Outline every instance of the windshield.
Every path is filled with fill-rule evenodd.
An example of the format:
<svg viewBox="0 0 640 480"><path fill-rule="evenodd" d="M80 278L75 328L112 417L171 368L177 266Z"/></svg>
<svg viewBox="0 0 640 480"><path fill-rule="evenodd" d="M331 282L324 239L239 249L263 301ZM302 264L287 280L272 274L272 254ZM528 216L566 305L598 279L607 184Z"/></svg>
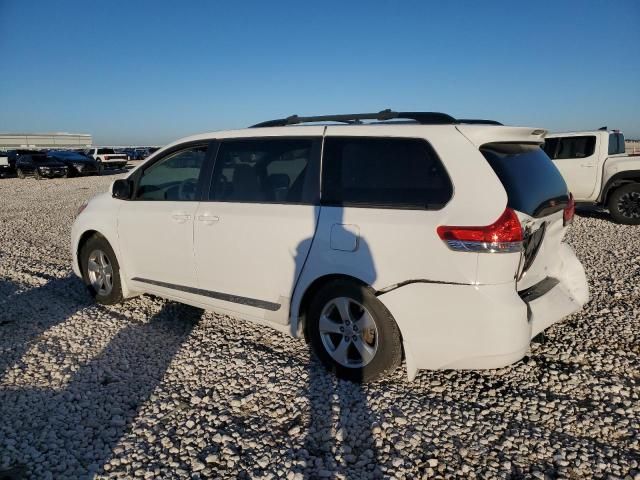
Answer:
<svg viewBox="0 0 640 480"><path fill-rule="evenodd" d="M493 143L482 146L481 151L501 181L508 195L508 207L534 217L541 217L549 215L563 208L568 200L568 191L565 181L556 167L540 146L528 144Z"/></svg>

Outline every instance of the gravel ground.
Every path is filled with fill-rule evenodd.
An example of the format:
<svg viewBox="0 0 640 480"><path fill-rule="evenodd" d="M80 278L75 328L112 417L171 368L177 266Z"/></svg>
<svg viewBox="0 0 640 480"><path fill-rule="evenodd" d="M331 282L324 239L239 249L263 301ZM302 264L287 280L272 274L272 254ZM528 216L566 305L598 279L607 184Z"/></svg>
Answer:
<svg viewBox="0 0 640 480"><path fill-rule="evenodd" d="M640 229L612 224L603 214L593 212L577 217L569 239L588 271L592 300L583 311L548 330L546 342L534 344L527 359L502 370L421 372L411 384L400 369L393 377L365 387L334 380L310 355L304 342L242 322L146 296L112 307L96 306L70 268L69 238L71 221L82 201L107 188L115 176L59 180L0 179L0 477L61 478L113 477L160 478L420 478L443 477L486 478L640 478Z"/></svg>

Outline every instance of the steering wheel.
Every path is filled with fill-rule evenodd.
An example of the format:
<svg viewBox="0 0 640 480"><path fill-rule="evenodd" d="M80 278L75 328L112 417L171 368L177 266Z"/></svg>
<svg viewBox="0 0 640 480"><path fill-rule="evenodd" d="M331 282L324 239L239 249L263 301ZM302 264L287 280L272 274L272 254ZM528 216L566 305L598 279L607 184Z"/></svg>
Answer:
<svg viewBox="0 0 640 480"><path fill-rule="evenodd" d="M197 180L192 178L184 181L180 183L179 188L178 197L182 200L195 200L195 194L197 186Z"/></svg>

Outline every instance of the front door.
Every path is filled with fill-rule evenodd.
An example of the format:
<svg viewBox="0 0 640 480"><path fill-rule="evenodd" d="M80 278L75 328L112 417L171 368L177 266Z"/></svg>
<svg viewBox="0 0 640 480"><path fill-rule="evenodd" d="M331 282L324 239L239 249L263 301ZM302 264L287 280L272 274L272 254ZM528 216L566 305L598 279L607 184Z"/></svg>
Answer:
<svg viewBox="0 0 640 480"><path fill-rule="evenodd" d="M295 284L307 256L314 234L318 217L319 163L322 129L318 128L318 138L302 137L222 140L220 145L214 168L208 201L203 201L197 209L194 231L196 266L199 288L215 309L234 313L246 319L283 324L288 322L289 304Z"/></svg>
<svg viewBox="0 0 640 480"><path fill-rule="evenodd" d="M126 271L134 289L137 282L142 290L169 291L172 295L196 286L193 252L193 231L194 219L198 206L200 185L199 179L206 155L207 145L195 145L172 151L144 169L135 184L135 191L132 200L123 202L118 215L118 228L119 242Z"/></svg>

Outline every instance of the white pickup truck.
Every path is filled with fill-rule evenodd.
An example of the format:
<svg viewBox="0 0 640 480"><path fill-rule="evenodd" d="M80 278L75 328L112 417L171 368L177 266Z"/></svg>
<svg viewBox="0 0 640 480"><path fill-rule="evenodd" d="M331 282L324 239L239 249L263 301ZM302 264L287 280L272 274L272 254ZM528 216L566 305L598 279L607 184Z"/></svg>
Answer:
<svg viewBox="0 0 640 480"><path fill-rule="evenodd" d="M95 159L100 165L100 170L109 169L121 169L126 166L128 159L127 155L125 154L116 153L113 148L100 147L96 147L85 150L84 154Z"/></svg>
<svg viewBox="0 0 640 480"><path fill-rule="evenodd" d="M598 130L547 134L544 149L563 176L577 203L589 203L608 208L613 219L618 223L640 225L640 155L626 155L625 150L625 143L623 134L616 130L609 130L605 127Z"/></svg>

